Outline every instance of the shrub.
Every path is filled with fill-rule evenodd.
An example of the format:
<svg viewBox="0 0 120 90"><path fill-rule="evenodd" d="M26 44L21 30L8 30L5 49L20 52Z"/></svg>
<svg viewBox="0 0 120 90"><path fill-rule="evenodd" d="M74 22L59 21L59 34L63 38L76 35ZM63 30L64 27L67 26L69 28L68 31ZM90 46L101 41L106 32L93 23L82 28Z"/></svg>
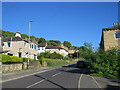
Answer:
<svg viewBox="0 0 120 90"><path fill-rule="evenodd" d="M6 55L2 54L2 63L4 64L17 63L23 62L23 59L19 57Z"/></svg>
<svg viewBox="0 0 120 90"><path fill-rule="evenodd" d="M6 55L2 54L2 62L3 64L7 63L11 63L11 59L12 60L10 56L8 55Z"/></svg>
<svg viewBox="0 0 120 90"><path fill-rule="evenodd" d="M63 57L61 54L54 52L55 53L43 52L39 54L41 55L38 56L38 59L46 58L53 59L62 59Z"/></svg>
<svg viewBox="0 0 120 90"><path fill-rule="evenodd" d="M13 63L18 63L23 62L23 59L19 57L14 56L10 56L12 60L10 61Z"/></svg>

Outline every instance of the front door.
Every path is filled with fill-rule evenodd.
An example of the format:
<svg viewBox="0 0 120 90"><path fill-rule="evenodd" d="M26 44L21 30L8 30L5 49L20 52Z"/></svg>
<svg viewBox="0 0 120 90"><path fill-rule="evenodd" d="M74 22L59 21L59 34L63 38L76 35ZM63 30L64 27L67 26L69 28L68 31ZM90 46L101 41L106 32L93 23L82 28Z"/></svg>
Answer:
<svg viewBox="0 0 120 90"><path fill-rule="evenodd" d="M21 52L17 53L19 54L19 57L21 57Z"/></svg>

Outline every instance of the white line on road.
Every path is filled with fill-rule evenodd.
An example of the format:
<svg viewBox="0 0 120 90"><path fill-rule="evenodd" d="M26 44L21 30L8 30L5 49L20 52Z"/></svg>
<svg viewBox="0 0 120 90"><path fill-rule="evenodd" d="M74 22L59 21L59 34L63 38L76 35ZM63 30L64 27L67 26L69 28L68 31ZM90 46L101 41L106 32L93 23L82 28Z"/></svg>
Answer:
<svg viewBox="0 0 120 90"><path fill-rule="evenodd" d="M94 77L91 76L93 80L100 89L102 89L100 85L98 83L94 78Z"/></svg>
<svg viewBox="0 0 120 90"><path fill-rule="evenodd" d="M40 81L28 86L25 88L30 88L31 87L44 81L46 80L44 79Z"/></svg>
<svg viewBox="0 0 120 90"><path fill-rule="evenodd" d="M81 79L83 75L82 73L81 75L78 82L78 90L80 89L80 85Z"/></svg>
<svg viewBox="0 0 120 90"><path fill-rule="evenodd" d="M58 73L57 73L51 76L53 77L62 73L60 72Z"/></svg>

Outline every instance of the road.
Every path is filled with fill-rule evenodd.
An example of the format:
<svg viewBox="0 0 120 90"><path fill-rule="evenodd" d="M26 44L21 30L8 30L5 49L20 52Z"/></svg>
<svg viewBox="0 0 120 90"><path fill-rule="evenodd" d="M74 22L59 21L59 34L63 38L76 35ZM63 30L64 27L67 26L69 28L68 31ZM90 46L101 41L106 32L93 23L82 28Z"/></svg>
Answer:
<svg viewBox="0 0 120 90"><path fill-rule="evenodd" d="M80 88L96 88L98 89L103 88L99 84L94 77L92 77L86 73L87 71L87 69L82 69L76 68L76 65L74 64L68 66L64 66L60 68L56 69L41 73L39 73L25 77L9 81L5 82L2 83L2 88L59 88L64 90L68 90L69 88L73 88L77 90Z"/></svg>

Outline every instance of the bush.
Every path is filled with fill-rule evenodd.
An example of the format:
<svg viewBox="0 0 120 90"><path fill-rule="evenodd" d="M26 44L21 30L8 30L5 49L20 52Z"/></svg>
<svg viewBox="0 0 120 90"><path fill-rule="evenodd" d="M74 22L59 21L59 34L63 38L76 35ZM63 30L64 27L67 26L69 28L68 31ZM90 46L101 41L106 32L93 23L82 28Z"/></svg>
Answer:
<svg viewBox="0 0 120 90"><path fill-rule="evenodd" d="M7 63L11 63L12 60L10 56L8 55L6 55L2 54L2 62L3 64Z"/></svg>
<svg viewBox="0 0 120 90"><path fill-rule="evenodd" d="M24 57L23 60L24 61L28 61L28 58ZM29 58L30 61L36 60L34 59Z"/></svg>
<svg viewBox="0 0 120 90"><path fill-rule="evenodd" d="M18 63L23 62L23 59L19 57L14 56L10 56L12 60L10 61L13 63Z"/></svg>
<svg viewBox="0 0 120 90"><path fill-rule="evenodd" d="M2 63L4 64L17 63L23 62L23 59L19 57L6 55L2 54Z"/></svg>
<svg viewBox="0 0 120 90"><path fill-rule="evenodd" d="M53 59L63 59L63 56L61 54L54 52L55 53L43 52L39 54L41 55L38 56L38 59L46 58Z"/></svg>

